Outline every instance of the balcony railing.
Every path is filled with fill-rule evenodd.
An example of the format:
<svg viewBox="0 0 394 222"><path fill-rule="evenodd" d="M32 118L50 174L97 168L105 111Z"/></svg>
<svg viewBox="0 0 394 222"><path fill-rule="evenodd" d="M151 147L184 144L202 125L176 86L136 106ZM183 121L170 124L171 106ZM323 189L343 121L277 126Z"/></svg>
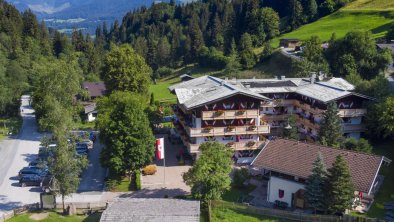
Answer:
<svg viewBox="0 0 394 222"><path fill-rule="evenodd" d="M261 126L245 126L221 127L193 128L189 128L188 126L187 130L188 134L192 137L216 136L231 135L246 135L265 134L269 134L270 132L270 126L268 125L263 125Z"/></svg>
<svg viewBox="0 0 394 222"><path fill-rule="evenodd" d="M262 102L260 106L261 107L276 107L289 106L293 106L295 101L297 100L276 99L278 100L275 100L267 102Z"/></svg>
<svg viewBox="0 0 394 222"><path fill-rule="evenodd" d="M225 144L228 147L238 151L245 150L252 150L260 148L265 144L265 141L251 141L247 142L232 142ZM186 145L190 153L195 153L199 152L199 146L202 144L195 144L187 143L187 145Z"/></svg>
<svg viewBox="0 0 394 222"><path fill-rule="evenodd" d="M366 130L366 126L363 124L343 124L343 129L344 133L360 132L364 132Z"/></svg>
<svg viewBox="0 0 394 222"><path fill-rule="evenodd" d="M304 124L303 125L313 129L318 130L320 129L320 125L317 122L309 120L308 118L304 118L299 116L300 115L296 115L296 122L300 124Z"/></svg>
<svg viewBox="0 0 394 222"><path fill-rule="evenodd" d="M265 114L261 116L262 118L263 119L269 121L287 121L290 115L288 114L284 114L274 115L276 114L270 115Z"/></svg>
<svg viewBox="0 0 394 222"><path fill-rule="evenodd" d="M367 111L366 109L340 109L339 112L339 116L342 117L353 117L362 116L366 115Z"/></svg>
<svg viewBox="0 0 394 222"><path fill-rule="evenodd" d="M318 108L312 107L308 104L300 102L301 101L295 101L294 105L311 113L315 115L320 115L325 112L323 111L325 110L322 110Z"/></svg>
<svg viewBox="0 0 394 222"><path fill-rule="evenodd" d="M229 110L209 111L202 111L202 119L204 120L208 120L227 119L238 119L253 118L257 118L259 114L259 113L258 109L250 109L246 110Z"/></svg>

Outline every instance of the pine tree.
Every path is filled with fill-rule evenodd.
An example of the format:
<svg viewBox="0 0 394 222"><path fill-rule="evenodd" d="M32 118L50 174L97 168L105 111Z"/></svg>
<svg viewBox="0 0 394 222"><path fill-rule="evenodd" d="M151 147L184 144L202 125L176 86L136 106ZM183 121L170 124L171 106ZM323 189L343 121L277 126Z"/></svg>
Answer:
<svg viewBox="0 0 394 222"><path fill-rule="evenodd" d="M322 154L318 151L318 156L314 163L313 164L312 174L308 177L306 181L305 192L305 198L307 206L314 209L315 211L318 209L325 209L325 197L324 193L325 183L327 175L327 171L326 168Z"/></svg>
<svg viewBox="0 0 394 222"><path fill-rule="evenodd" d="M327 109L324 113L319 133L320 143L327 146L338 147L340 147L341 142L343 138L342 135L343 135L341 123L341 119L338 114L338 111L337 106L335 102L332 102L328 104Z"/></svg>
<svg viewBox="0 0 394 222"><path fill-rule="evenodd" d="M328 208L332 213L343 212L347 209L351 208L353 197L354 199L354 193L355 189L353 184L348 165L345 159L340 155L338 155L335 161L330 169L328 169L328 174L326 182L327 184L327 194Z"/></svg>
<svg viewBox="0 0 394 222"><path fill-rule="evenodd" d="M289 118L288 120L289 122L289 126L292 128L287 129L285 128L283 132L283 137L289 139L299 140L299 134L297 125L296 121L295 116L293 113Z"/></svg>

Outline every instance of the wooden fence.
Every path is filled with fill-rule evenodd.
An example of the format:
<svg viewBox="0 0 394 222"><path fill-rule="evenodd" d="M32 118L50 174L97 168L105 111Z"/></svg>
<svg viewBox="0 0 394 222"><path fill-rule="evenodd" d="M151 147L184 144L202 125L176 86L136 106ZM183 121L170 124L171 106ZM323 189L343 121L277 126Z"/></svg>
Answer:
<svg viewBox="0 0 394 222"><path fill-rule="evenodd" d="M384 222L384 220L380 220L375 218L359 217L349 215L345 215L342 217L330 215L312 215L283 210L274 209L268 208L262 208L241 204L229 202L219 201L212 201L208 204L209 208L208 211L209 217L209 221L212 221L212 208L225 208L234 210L241 213L262 215L272 217L290 220L292 221L311 222Z"/></svg>

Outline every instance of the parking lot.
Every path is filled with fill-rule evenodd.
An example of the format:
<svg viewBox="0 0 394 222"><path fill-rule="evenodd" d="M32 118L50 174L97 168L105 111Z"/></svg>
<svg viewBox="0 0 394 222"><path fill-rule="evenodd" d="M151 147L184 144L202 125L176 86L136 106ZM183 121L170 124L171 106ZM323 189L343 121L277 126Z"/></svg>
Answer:
<svg viewBox="0 0 394 222"><path fill-rule="evenodd" d="M23 168L29 165L29 163L37 158L39 152L40 140L43 135L38 132L33 109L29 105L29 96L24 96L22 99L22 107L21 107L23 122L22 128L18 136L5 140L0 143L0 217L3 212L11 210L16 207L27 204L36 203L40 201L41 188L37 186L31 187L21 187L19 183L18 172ZM104 179L106 171L100 165L99 160L99 156L102 146L96 142L93 149L88 153L89 163L88 168L83 172L81 182L77 192L88 192L93 191L97 193L102 191L104 187Z"/></svg>

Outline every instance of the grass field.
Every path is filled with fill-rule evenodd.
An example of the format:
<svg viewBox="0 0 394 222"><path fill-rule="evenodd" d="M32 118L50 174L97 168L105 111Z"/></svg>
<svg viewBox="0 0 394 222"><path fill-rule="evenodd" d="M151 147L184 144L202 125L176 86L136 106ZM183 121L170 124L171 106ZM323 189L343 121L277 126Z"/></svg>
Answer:
<svg viewBox="0 0 394 222"><path fill-rule="evenodd" d="M368 217L384 218L385 214L384 208L383 204L389 201L394 201L394 164L392 163L388 166L382 166L379 173L385 177L383 183L375 197L375 201L370 209L367 214ZM394 160L394 141L384 142L386 143L378 144L374 145L374 153L379 155L383 155L389 159Z"/></svg>
<svg viewBox="0 0 394 222"><path fill-rule="evenodd" d="M394 1L390 0L357 0L334 13L320 19L315 22L305 25L294 31L283 35L273 40L272 43L272 47L278 47L280 38L298 38L302 40L305 40L309 38L313 35L317 35L323 40L328 40L335 31L337 38L343 37L347 33L351 31L370 31L375 38L383 37L391 25L394 24Z"/></svg>
<svg viewBox="0 0 394 222"><path fill-rule="evenodd" d="M254 213L248 211L246 206L241 204L226 202L224 201L219 204L221 205L212 206L211 211L211 216L212 222L236 222L240 221L257 222L292 222L292 221L265 216Z"/></svg>
<svg viewBox="0 0 394 222"><path fill-rule="evenodd" d="M50 212L48 217L42 220L38 220L39 221L44 222L99 222L100 220L101 214L97 213L93 214L89 216L88 215L82 216L63 216L55 212ZM26 213L28 214L24 214L16 216L6 221L9 222L30 222L37 221L37 220L36 220L30 219L31 213Z"/></svg>

